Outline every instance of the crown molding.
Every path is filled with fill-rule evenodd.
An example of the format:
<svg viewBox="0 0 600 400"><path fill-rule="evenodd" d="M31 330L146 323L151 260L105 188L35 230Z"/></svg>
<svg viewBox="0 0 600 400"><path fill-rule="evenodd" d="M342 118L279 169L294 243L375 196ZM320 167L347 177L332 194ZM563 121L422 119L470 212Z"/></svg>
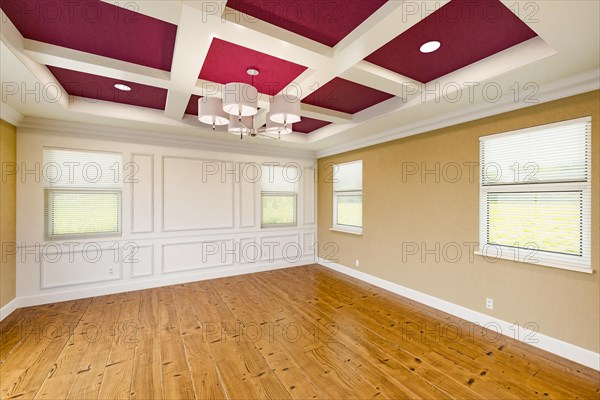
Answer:
<svg viewBox="0 0 600 400"><path fill-rule="evenodd" d="M253 143L225 142L221 140L211 139L168 132L158 132L83 123L39 118L25 117L19 125L19 133L23 134L32 133L41 133L61 136L132 143L138 143L161 146L192 148L220 152L268 156L285 157L289 158L315 160L317 154L311 150L297 149L263 146Z"/></svg>
<svg viewBox="0 0 600 400"><path fill-rule="evenodd" d="M24 116L6 103L0 103L0 118L5 121L15 126L19 126L23 120Z"/></svg>
<svg viewBox="0 0 600 400"><path fill-rule="evenodd" d="M514 101L513 95L507 95L497 103L482 103L407 125L343 144L315 151L303 149L293 149L258 145L254 143L225 142L220 140L167 132L159 132L66 121L29 117L25 117L6 104L1 103L2 119L20 128L20 132L35 131L64 136L141 143L173 147L185 147L224 152L305 159L311 160L354 150L475 120L600 89L600 68L592 71L541 86L537 95L539 100L536 104Z"/></svg>
<svg viewBox="0 0 600 400"><path fill-rule="evenodd" d="M539 101L535 103L515 102L513 95L505 95L498 103L482 103L448 113L429 119L420 121L363 138L349 142L343 145L331 147L317 151L317 157L321 158L379 144L467 122L523 108L529 107L564 98L600 89L600 68L541 86L537 94Z"/></svg>

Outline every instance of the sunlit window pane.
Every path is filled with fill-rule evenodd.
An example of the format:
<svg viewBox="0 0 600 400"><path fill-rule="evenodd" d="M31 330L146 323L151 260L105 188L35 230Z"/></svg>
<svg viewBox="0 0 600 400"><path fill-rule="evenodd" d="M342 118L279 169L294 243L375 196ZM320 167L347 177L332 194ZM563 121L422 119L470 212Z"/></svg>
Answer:
<svg viewBox="0 0 600 400"><path fill-rule="evenodd" d="M262 194L262 225L292 225L296 223L296 195L278 195Z"/></svg>
<svg viewBox="0 0 600 400"><path fill-rule="evenodd" d="M362 195L338 195L337 200L337 224L342 225L358 227L362 227Z"/></svg>
<svg viewBox="0 0 600 400"><path fill-rule="evenodd" d="M552 252L577 255L581 255L582 239L582 192L575 192L504 193L488 193L488 200L488 243L517 247L527 247Z"/></svg>
<svg viewBox="0 0 600 400"><path fill-rule="evenodd" d="M67 192L51 191L48 195L49 211L51 235L67 235L113 233L120 233L120 192Z"/></svg>

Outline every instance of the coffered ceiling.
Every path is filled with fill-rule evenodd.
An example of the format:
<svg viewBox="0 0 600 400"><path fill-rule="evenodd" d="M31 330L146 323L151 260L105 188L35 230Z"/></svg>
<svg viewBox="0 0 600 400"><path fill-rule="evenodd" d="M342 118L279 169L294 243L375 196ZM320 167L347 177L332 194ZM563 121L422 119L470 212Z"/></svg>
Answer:
<svg viewBox="0 0 600 400"><path fill-rule="evenodd" d="M264 125L270 97L283 92L300 96L302 121L293 125L294 133L278 141L261 141L265 145L323 151L353 143L368 143L369 138L418 133L436 121L451 121L450 116L481 116L529 105L524 99L550 100L549 88L565 94L593 88L598 85L600 12L598 1L568 1L516 2L493 0L410 1L358 0L245 0L214 1L158 0L118 1L82 0L69 2L33 0L0 0L1 14L3 105L26 118L51 118L165 132L175 136L183 134L225 141L236 139L223 130L215 131L197 121L198 98L220 95L223 83L246 82L258 87L260 111L254 122L255 127ZM37 83L44 95L34 102L22 94ZM422 44L438 40L440 48L430 53L420 51ZM248 68L257 68L261 73L253 78L246 74ZM114 88L115 83L130 86L128 93Z"/></svg>

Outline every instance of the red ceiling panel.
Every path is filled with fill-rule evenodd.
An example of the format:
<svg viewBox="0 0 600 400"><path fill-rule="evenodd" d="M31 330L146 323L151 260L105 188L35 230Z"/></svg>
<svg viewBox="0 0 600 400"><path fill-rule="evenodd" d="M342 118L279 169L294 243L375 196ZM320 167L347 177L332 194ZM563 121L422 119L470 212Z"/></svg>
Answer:
<svg viewBox="0 0 600 400"><path fill-rule="evenodd" d="M303 103L309 104L334 110L352 114L356 113L395 96L341 78L335 78L302 100Z"/></svg>
<svg viewBox="0 0 600 400"><path fill-rule="evenodd" d="M367 61L416 80L425 83L433 80L497 53L536 36L536 33L523 22L511 11L498 0L453 0L448 3L367 57ZM430 41L439 41L442 45L437 51L425 54L420 52L421 45Z"/></svg>
<svg viewBox="0 0 600 400"><path fill-rule="evenodd" d="M48 66L49 69L69 95L82 97L90 99L107 101L131 105L164 110L166 104L167 90L160 88L99 76L56 67ZM114 87L117 82L131 87L132 90L128 92L119 90Z"/></svg>
<svg viewBox="0 0 600 400"><path fill-rule="evenodd" d="M198 101L201 97L197 95L192 95L189 101L185 111L185 114L194 115L198 116Z"/></svg>
<svg viewBox="0 0 600 400"><path fill-rule="evenodd" d="M296 132L305 133L309 133L321 128L330 124L330 122L305 117L301 117L301 121L297 123L293 124L292 129Z"/></svg>
<svg viewBox="0 0 600 400"><path fill-rule="evenodd" d="M199 76L200 79L224 84L234 82L252 83L252 77L246 73L248 68L254 68L259 70L259 75L254 77L254 85L260 93L275 95L308 68L288 61L215 38L212 42Z"/></svg>
<svg viewBox="0 0 600 400"><path fill-rule="evenodd" d="M228 0L227 6L250 16L264 21L331 47L334 46L382 6L387 0L275 0Z"/></svg>
<svg viewBox="0 0 600 400"><path fill-rule="evenodd" d="M37 0L0 0L0 6L22 35L26 38L72 49L159 69L170 72L177 27L172 24L134 12L137 7L135 2L129 2L130 9L126 9L98 0L59 1Z"/></svg>

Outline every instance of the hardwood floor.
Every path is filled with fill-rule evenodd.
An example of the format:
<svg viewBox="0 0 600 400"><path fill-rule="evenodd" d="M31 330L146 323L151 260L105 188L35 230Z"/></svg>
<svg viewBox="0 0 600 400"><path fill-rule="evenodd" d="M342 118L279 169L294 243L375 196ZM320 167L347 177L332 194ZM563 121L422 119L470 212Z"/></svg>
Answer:
<svg viewBox="0 0 600 400"><path fill-rule="evenodd" d="M229 399L298 398L346 399L355 398L565 399L569 398L598 399L600 395L599 373L503 336L498 338L495 334L451 316L318 266L308 266L178 285L53 304L17 310L0 324L0 398L72 399L160 399Z"/></svg>

